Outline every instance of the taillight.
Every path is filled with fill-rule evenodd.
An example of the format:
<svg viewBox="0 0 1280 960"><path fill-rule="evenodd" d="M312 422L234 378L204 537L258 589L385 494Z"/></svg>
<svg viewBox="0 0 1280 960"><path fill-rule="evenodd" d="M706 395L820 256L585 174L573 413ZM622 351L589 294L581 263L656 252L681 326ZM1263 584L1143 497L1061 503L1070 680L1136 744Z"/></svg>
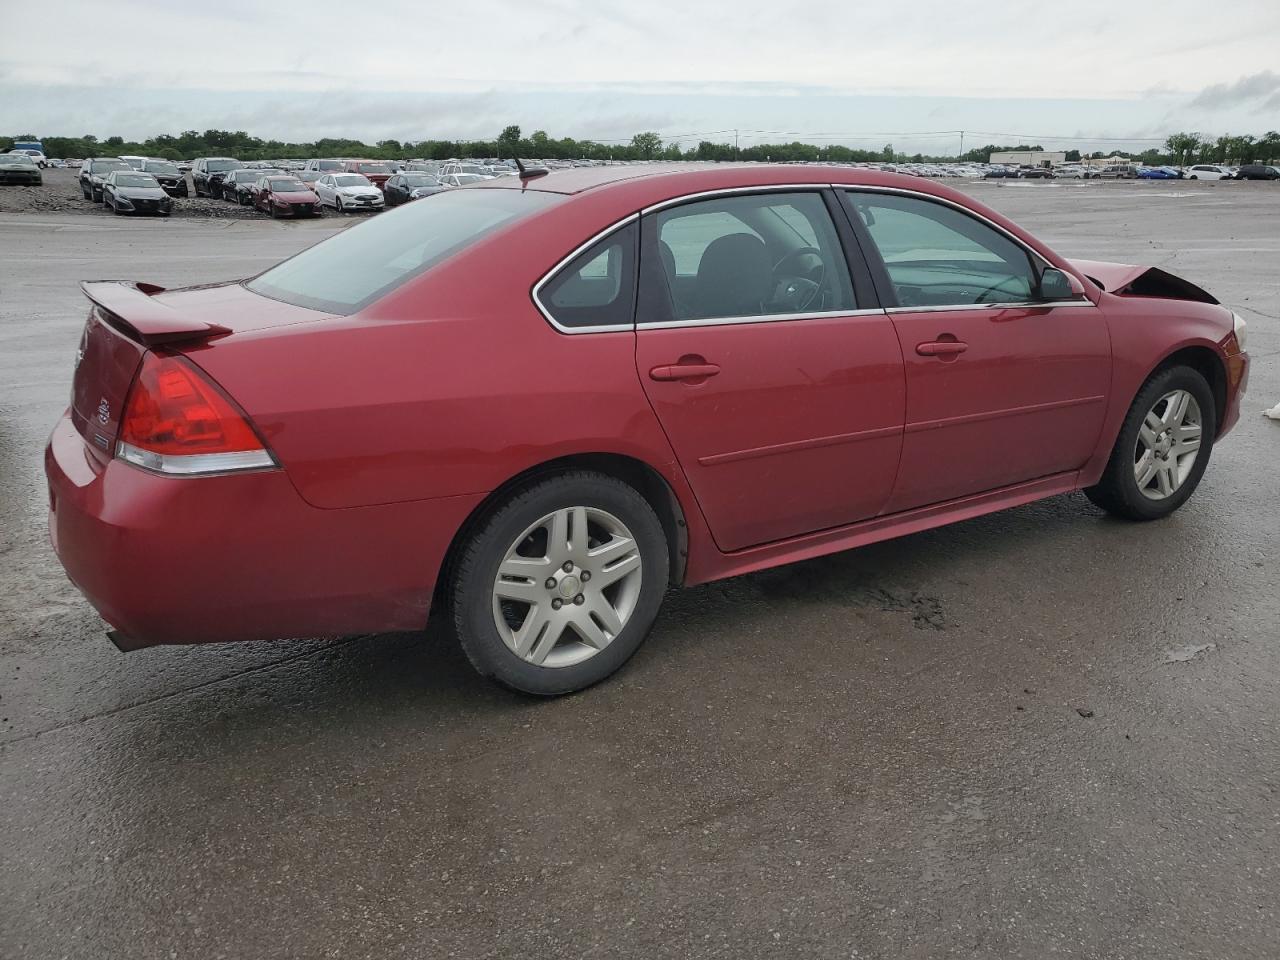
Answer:
<svg viewBox="0 0 1280 960"><path fill-rule="evenodd" d="M121 459L155 472L185 475L268 468L277 464L242 412L220 389L193 365L179 357L148 352L144 358L129 393L119 431L117 454Z"/></svg>

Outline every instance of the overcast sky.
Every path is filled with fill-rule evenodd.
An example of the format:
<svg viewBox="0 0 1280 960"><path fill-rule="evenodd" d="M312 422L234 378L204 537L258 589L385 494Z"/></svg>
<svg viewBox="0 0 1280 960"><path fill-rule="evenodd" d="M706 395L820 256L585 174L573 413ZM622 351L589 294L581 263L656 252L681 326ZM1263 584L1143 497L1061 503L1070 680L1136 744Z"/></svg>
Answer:
<svg viewBox="0 0 1280 960"><path fill-rule="evenodd" d="M968 145L1024 139L1067 146L1087 138L1125 138L1130 146L1186 128L1213 135L1280 129L1280 0L1160 0L1156 4L1085 0L1028 7L943 0L913 0L912 4L842 0L702 2L695 0L463 0L377 0L153 2L149 0L0 0L0 134L143 136L218 126L291 141L348 135L366 140L493 137L509 122L551 133L610 141L652 128L668 139L731 141L736 127L743 143L794 139L937 152L954 150L962 128Z"/></svg>

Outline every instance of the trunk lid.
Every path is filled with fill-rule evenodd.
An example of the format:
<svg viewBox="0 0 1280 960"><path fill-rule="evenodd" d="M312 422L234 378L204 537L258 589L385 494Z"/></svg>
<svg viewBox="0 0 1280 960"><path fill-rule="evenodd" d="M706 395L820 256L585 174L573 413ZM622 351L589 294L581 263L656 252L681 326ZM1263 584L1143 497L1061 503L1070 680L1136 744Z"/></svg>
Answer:
<svg viewBox="0 0 1280 960"><path fill-rule="evenodd" d="M152 348L175 349L196 345L213 338L326 318L324 314L255 295L236 282L169 291L151 284L107 281L81 284L92 305L76 356L71 403L72 422L98 460L111 459L128 394L144 354Z"/></svg>

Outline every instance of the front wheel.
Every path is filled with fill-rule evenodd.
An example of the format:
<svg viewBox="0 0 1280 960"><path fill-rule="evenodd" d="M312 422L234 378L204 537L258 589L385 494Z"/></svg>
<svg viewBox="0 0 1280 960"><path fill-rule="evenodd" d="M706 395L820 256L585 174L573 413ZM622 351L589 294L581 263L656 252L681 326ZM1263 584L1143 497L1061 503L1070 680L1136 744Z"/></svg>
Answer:
<svg viewBox="0 0 1280 960"><path fill-rule="evenodd" d="M541 480L513 495L476 528L456 562L451 585L453 617L462 647L477 671L519 692L547 696L571 693L599 682L621 668L648 635L668 584L669 556L663 528L651 505L634 488L612 477L594 472L573 472Z"/></svg>
<svg viewBox="0 0 1280 960"><path fill-rule="evenodd" d="M335 211L340 214L345 213L343 203L341 196L335 196Z"/></svg>
<svg viewBox="0 0 1280 960"><path fill-rule="evenodd" d="M1207 466L1216 430L1217 414L1213 394L1203 375L1189 366L1172 366L1153 375L1138 393L1124 421L1100 483L1083 491L1094 504L1116 516L1139 521L1158 519L1170 515L1191 497Z"/></svg>

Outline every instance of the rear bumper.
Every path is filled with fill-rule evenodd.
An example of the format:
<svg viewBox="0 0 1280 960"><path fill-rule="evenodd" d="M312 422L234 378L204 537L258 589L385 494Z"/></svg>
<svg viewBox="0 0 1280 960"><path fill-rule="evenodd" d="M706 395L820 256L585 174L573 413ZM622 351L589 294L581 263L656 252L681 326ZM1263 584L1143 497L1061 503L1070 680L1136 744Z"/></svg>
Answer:
<svg viewBox="0 0 1280 960"><path fill-rule="evenodd" d="M104 465L91 454L65 414L51 436L44 458L50 493L49 527L53 545L70 579L113 628L112 640L123 650L146 646L412 630L425 626L435 579L451 538L483 495L344 509L318 509L304 502L282 470L192 478L162 477L113 459Z"/></svg>

